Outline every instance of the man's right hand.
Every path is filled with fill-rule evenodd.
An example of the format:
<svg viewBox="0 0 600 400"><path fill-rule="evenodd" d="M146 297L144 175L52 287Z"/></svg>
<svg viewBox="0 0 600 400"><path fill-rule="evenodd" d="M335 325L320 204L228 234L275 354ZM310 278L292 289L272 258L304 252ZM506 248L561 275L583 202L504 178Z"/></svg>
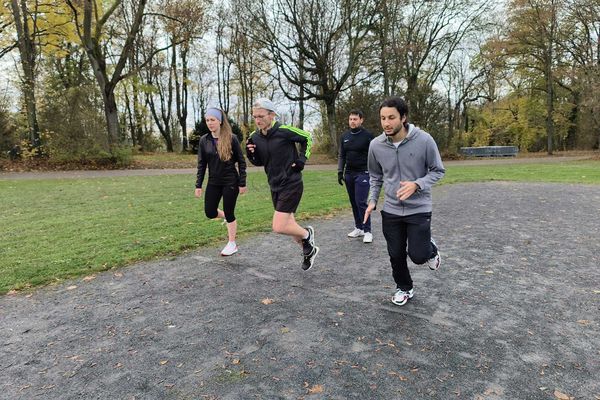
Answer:
<svg viewBox="0 0 600 400"><path fill-rule="evenodd" d="M343 172L339 171L338 171L338 181L339 185L342 185L343 186L344 179Z"/></svg>
<svg viewBox="0 0 600 400"><path fill-rule="evenodd" d="M196 188L195 191L195 197L200 198L202 194L202 188Z"/></svg>
<svg viewBox="0 0 600 400"><path fill-rule="evenodd" d="M247 151L254 153L256 145L253 143L252 139L248 138L246 145Z"/></svg>
<svg viewBox="0 0 600 400"><path fill-rule="evenodd" d="M376 203L371 201L372 202L369 202L368 206L365 211L363 222L363 224L366 224L372 212L375 208L376 207Z"/></svg>

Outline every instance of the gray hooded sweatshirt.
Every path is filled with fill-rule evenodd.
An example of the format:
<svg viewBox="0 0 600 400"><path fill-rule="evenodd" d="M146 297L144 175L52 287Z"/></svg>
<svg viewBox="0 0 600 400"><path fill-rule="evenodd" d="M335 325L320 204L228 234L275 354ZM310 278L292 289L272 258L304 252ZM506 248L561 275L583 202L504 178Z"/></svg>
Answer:
<svg viewBox="0 0 600 400"><path fill-rule="evenodd" d="M432 211L431 187L444 176L445 170L436 143L430 134L411 124L406 137L397 148L391 140L383 133L371 141L368 156L368 167L370 178L369 202L377 203L383 184L384 188L384 200L383 211L400 216L404 216ZM401 201L396 197L396 193L400 186L400 181L415 181L419 189L406 200Z"/></svg>

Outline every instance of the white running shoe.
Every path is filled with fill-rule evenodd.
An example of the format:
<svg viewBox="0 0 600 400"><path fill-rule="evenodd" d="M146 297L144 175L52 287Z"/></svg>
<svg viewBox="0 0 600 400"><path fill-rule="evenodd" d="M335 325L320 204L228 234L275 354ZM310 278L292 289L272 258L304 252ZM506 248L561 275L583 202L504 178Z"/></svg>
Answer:
<svg viewBox="0 0 600 400"><path fill-rule="evenodd" d="M413 297L414 293L414 292L413 288L408 291L404 291L401 289L397 289L396 293L393 296L391 300L395 305L401 306L407 303L408 300Z"/></svg>
<svg viewBox="0 0 600 400"><path fill-rule="evenodd" d="M224 256L230 256L236 253L238 250L237 246L235 242L228 242L221 252L221 255Z"/></svg>
<svg viewBox="0 0 600 400"><path fill-rule="evenodd" d="M356 228L351 232L347 234L348 237L355 238L360 237L365 235L363 234L365 234L363 230Z"/></svg>
<svg viewBox="0 0 600 400"><path fill-rule="evenodd" d="M428 266L431 270L437 270L440 268L441 264L441 255L436 243L433 238L431 238L431 242L436 249L437 250L437 254L426 262Z"/></svg>
<svg viewBox="0 0 600 400"><path fill-rule="evenodd" d="M373 236L371 232L366 232L364 233L363 242L366 243L372 243L373 239Z"/></svg>

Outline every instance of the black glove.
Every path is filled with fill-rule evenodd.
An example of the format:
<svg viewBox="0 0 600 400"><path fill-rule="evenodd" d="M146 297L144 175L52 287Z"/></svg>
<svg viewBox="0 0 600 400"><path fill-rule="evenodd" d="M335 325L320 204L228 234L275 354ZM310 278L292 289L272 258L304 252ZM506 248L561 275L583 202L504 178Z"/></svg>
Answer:
<svg viewBox="0 0 600 400"><path fill-rule="evenodd" d="M291 168L293 172L299 172L303 170L305 165L304 161L297 159L293 164Z"/></svg>
<svg viewBox="0 0 600 400"><path fill-rule="evenodd" d="M339 185L342 185L342 187L344 183L344 179L343 172L342 171L338 171L338 181Z"/></svg>

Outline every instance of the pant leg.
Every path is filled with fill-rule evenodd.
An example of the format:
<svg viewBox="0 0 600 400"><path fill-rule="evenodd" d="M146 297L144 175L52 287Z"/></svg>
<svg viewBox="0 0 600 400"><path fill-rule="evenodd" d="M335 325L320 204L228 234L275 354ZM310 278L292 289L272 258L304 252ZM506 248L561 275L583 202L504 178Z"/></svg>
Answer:
<svg viewBox="0 0 600 400"><path fill-rule="evenodd" d="M360 218L359 210L358 206L356 202L355 187L355 183L356 175L352 172L346 172L345 177L344 175L345 184L348 195L352 209L353 214L355 222L355 227L358 229L362 229L362 221Z"/></svg>
<svg viewBox="0 0 600 400"><path fill-rule="evenodd" d="M403 217L398 216L382 211L382 227L384 236L386 240L388 252L392 268L392 275L397 287L397 288L408 291L413 288L413 282L408 268L406 248L407 242L407 224L403 221Z"/></svg>
<svg viewBox="0 0 600 400"><path fill-rule="evenodd" d="M236 203L239 193L239 188L236 184L231 186L229 185L223 187L223 209L225 216L226 222L230 223L236 220L235 215L235 209Z"/></svg>
<svg viewBox="0 0 600 400"><path fill-rule="evenodd" d="M368 172L364 172L357 174L355 180L355 201L358 212L359 219L361 228L366 232L371 232L371 220L370 215L366 223L363 223L365 212L367 207L367 203L370 186L369 181L369 176Z"/></svg>
<svg viewBox="0 0 600 400"><path fill-rule="evenodd" d="M408 255L415 264L423 264L436 255L437 255L437 250L431 242L431 213L422 213L406 217L407 227Z"/></svg>
<svg viewBox="0 0 600 400"><path fill-rule="evenodd" d="M223 186L220 186L207 184L204 192L204 196L205 212L206 217L212 219L217 217L218 215L217 209L222 196Z"/></svg>

